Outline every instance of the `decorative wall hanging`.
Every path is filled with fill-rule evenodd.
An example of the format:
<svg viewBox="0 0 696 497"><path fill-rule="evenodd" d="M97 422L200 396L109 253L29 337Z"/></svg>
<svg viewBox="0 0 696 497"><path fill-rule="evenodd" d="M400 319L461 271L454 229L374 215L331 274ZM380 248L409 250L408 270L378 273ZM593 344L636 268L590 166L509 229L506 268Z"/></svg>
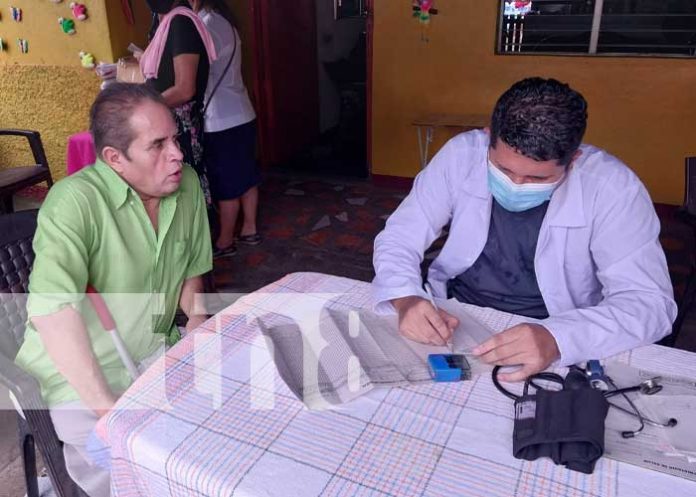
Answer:
<svg viewBox="0 0 696 497"><path fill-rule="evenodd" d="M514 15L518 15L525 16L531 12L532 4L532 0L511 0L505 1L504 8L504 16Z"/></svg>
<svg viewBox="0 0 696 497"><path fill-rule="evenodd" d="M82 51L80 51L79 54L80 59L82 67L89 69L93 69L95 66L95 60L94 56L90 53Z"/></svg>
<svg viewBox="0 0 696 497"><path fill-rule="evenodd" d="M12 7L11 8L12 19L17 22L21 22L22 20L22 8Z"/></svg>
<svg viewBox="0 0 696 497"><path fill-rule="evenodd" d="M5 49L5 43L3 39L1 37L0 40L0 52L3 52Z"/></svg>
<svg viewBox="0 0 696 497"><path fill-rule="evenodd" d="M84 21L87 17L87 9L85 5L80 3L72 2L69 5L72 11L73 15L77 20Z"/></svg>
<svg viewBox="0 0 696 497"><path fill-rule="evenodd" d="M431 16L438 14L438 10L433 7L434 0L413 0L412 3L413 17L418 19L418 20L421 25L421 40L427 42L429 41L427 34L431 19Z"/></svg>
<svg viewBox="0 0 696 497"><path fill-rule="evenodd" d="M58 19L58 23L59 23L63 32L70 35L75 34L75 24L73 20L64 18L62 18L62 17Z"/></svg>
<svg viewBox="0 0 696 497"><path fill-rule="evenodd" d="M28 53L29 47L28 41L25 39L17 39L18 45L20 52L24 54Z"/></svg>

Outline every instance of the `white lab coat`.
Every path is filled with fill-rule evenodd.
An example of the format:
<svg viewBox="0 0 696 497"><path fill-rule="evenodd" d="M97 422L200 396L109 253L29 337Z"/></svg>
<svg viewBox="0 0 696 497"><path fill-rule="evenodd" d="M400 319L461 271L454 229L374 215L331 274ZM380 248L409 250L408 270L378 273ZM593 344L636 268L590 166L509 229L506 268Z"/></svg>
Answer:
<svg viewBox="0 0 696 497"><path fill-rule="evenodd" d="M534 262L538 284L550 317L541 322L554 336L561 354L560 365L567 365L593 358L603 358L659 339L669 333L677 311L664 254L658 239L660 225L648 193L636 175L618 159L595 147L584 145L566 179L554 192L540 230ZM446 281L461 274L477 260L487 240L493 200L487 185L487 161L488 135L481 130L459 134L449 141L416 178L412 190L388 220L385 228L375 239L374 260L376 276L373 282L374 302L377 313L394 312L389 300L410 295L423 295L420 267L426 249L439 237L444 226L451 222L447 241L429 269L428 279L436 296L446 297Z"/></svg>

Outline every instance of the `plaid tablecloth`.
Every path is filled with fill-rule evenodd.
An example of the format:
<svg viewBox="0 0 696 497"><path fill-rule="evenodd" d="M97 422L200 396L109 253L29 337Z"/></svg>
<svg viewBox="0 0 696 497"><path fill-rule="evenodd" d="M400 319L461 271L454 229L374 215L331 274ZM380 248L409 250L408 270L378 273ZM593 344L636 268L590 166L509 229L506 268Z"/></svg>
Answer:
<svg viewBox="0 0 696 497"><path fill-rule="evenodd" d="M108 440L111 445L112 492L114 496L401 496L501 496L540 496L647 497L696 495L696 483L603 458L592 475L582 475L544 461L526 462L511 457L513 403L496 391L489 377L453 384L429 384L373 391L355 401L324 411L309 411L287 389L277 373L254 318L261 315L266 323L289 318L281 316L299 307L347 306L362 307L369 305L369 284L315 273L296 273L241 299L188 336L139 379L120 400L107 423ZM696 355L651 345L626 354L627 362L645 368L696 377Z"/></svg>

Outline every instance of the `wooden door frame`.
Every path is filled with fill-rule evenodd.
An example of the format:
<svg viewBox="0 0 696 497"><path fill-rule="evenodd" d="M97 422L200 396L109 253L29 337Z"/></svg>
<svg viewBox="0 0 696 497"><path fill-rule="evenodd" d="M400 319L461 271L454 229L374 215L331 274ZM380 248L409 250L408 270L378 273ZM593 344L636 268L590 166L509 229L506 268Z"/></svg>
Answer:
<svg viewBox="0 0 696 497"><path fill-rule="evenodd" d="M263 24L262 19L263 9L258 5L265 0L252 0L248 2L249 8L252 52L254 59L254 72L253 83L258 115L272 115L273 109L267 107L272 104L265 98L268 83L264 71L265 66L261 62L269 49L269 38L262 28ZM375 0L365 0L366 58L366 121L365 125L366 141L366 161L368 176L372 175L372 100L374 13L374 6ZM263 166L267 166L270 162L268 150L272 144L264 126L257 125L259 162Z"/></svg>
<svg viewBox="0 0 696 497"><path fill-rule="evenodd" d="M253 86L254 88L256 112L258 116L272 115L272 108L267 110L270 103L266 97L266 92L265 83L267 79L264 74L265 66L262 62L266 53L269 48L269 43L266 34L263 30L263 24L262 20L263 10L260 6L260 3L255 0L248 1L249 11L252 52L254 60L254 65ZM270 141L266 126L265 128L260 122L257 126L257 146L259 163L263 167L268 166L270 162L269 153Z"/></svg>
<svg viewBox="0 0 696 497"><path fill-rule="evenodd" d="M368 177L372 175L372 103L373 73L374 10L374 0L365 0L366 18L366 58L366 62L367 66L366 71L366 131L366 156Z"/></svg>

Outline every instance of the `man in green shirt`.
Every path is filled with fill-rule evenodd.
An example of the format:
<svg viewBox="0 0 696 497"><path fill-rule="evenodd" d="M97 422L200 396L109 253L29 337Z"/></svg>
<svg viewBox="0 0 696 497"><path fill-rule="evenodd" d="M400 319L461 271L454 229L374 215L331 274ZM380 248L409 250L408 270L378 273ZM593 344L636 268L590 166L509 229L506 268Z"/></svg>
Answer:
<svg viewBox="0 0 696 497"><path fill-rule="evenodd" d="M90 126L98 157L95 165L57 183L50 191L39 213L34 249L36 256L29 286L28 323L24 341L15 362L38 379L59 437L63 440L68 472L89 495L109 495L109 474L89 465L83 446L96 421L110 409L132 380L84 293L89 284L104 297L131 357L138 364L162 349L167 336L173 341L179 334L173 322L178 304L188 316L187 330L196 327L207 317L194 308L194 295L202 292L202 274L212 269L212 250L205 205L197 174L185 163L177 142L177 128L172 115L158 93L144 85L114 84L100 93L90 111Z"/></svg>

